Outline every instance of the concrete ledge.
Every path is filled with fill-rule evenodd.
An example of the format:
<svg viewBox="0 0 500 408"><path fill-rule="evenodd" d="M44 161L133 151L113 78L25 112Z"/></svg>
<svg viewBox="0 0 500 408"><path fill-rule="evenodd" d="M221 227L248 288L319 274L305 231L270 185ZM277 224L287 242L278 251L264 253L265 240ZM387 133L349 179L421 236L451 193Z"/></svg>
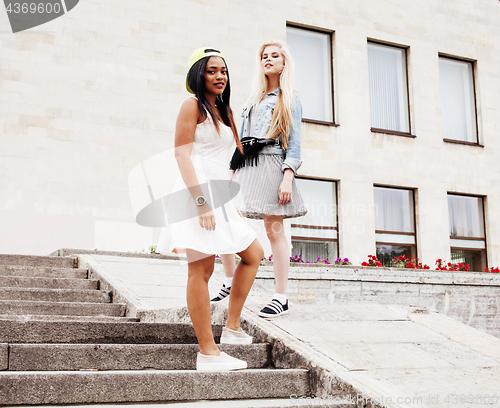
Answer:
<svg viewBox="0 0 500 408"><path fill-rule="evenodd" d="M76 257L48 256L24 255L20 255L0 254L0 265L15 265L36 266L63 267L72 268L77 267Z"/></svg>
<svg viewBox="0 0 500 408"><path fill-rule="evenodd" d="M290 268L289 280L331 280L377 282L414 283L419 284L436 284L455 285L500 286L500 274L496 274L483 272L458 272L427 270L420 270L400 268L386 268L382 267L378 268L347 266L325 266L313 265L303 266L298 263L296 267ZM274 279L272 265L260 266L257 277L264 279Z"/></svg>
<svg viewBox="0 0 500 408"><path fill-rule="evenodd" d="M141 370L146 369L169 370L196 370L196 355L199 350L199 346L195 344L184 345L144 344L129 345L103 344L10 344L9 362L8 366L9 371L77 371L82 369L113 370ZM268 363L269 346L265 344L254 344L250 345L220 345L221 350L227 352L232 356L244 359L248 364L248 368L265 368ZM2 351L0 347L0 368L2 360Z"/></svg>
<svg viewBox="0 0 500 408"><path fill-rule="evenodd" d="M8 344L2 343L0 343L0 371L4 370L8 370L9 358L9 348Z"/></svg>
<svg viewBox="0 0 500 408"><path fill-rule="evenodd" d="M100 281L100 288L111 292L111 295L114 302L122 303L126 305L126 316L139 318L141 322L152 323L160 323L164 322L173 323L183 323L190 324L191 322L187 307L179 305L178 299L173 299L171 303L165 299L165 307L161 308L152 308L147 306L131 285L120 273L109 273L109 264L104 265L100 260L90 255L78 255L78 259L79 265L89 270L89 277ZM227 316L227 306L220 303L212 303L211 308L212 324L224 324ZM182 303L185 304L185 288L182 288L181 296L183 300Z"/></svg>
<svg viewBox="0 0 500 408"><path fill-rule="evenodd" d="M115 256L135 258L148 258L152 259L175 260L184 260L187 258L183 255L178 255L173 253L169 254L151 254L147 253L127 252L115 251L93 250L77 249L63 248L55 251L48 255L53 256L58 256L65 257L79 255L98 255Z"/></svg>
<svg viewBox="0 0 500 408"><path fill-rule="evenodd" d="M210 373L191 371L154 371L58 372L32 372L28 373L0 372L0 389L4 390L0 396L0 405L67 404L88 403L178 401L207 399L288 398L292 395L303 396L309 391L308 376L306 370L279 370L257 369L239 371Z"/></svg>

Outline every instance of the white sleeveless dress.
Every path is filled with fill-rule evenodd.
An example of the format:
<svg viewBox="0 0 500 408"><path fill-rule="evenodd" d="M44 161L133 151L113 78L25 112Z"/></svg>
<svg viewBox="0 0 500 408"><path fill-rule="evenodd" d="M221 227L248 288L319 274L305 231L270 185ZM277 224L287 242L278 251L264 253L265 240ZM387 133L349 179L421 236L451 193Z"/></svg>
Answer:
<svg viewBox="0 0 500 408"><path fill-rule="evenodd" d="M192 249L207 254L231 254L243 251L255 240L256 234L237 211L228 194L223 194L222 201L216 197L221 188L229 191L229 162L235 148L234 136L231 128L219 122L220 133L219 135L209 114L207 119L196 127L191 157L199 183L214 212L216 224L215 231L208 231L199 225L196 206L181 177L178 178L174 186L174 199L169 201L167 212L167 224L166 245L169 251L175 249Z"/></svg>

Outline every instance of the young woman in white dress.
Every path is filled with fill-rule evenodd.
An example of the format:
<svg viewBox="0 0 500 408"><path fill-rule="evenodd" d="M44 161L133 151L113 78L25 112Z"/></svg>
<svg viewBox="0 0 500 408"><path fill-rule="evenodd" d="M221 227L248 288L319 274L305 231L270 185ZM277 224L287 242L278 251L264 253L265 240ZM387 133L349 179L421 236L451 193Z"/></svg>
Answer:
<svg viewBox="0 0 500 408"><path fill-rule="evenodd" d="M214 340L212 332L208 282L213 272L216 254L237 254L242 258L235 270L228 310L228 318L221 337L221 343L232 344L249 344L253 340L240 328L240 316L245 301L253 283L263 254L262 248L256 239L256 235L247 224L230 201L216 207L218 201L214 194L218 194L212 186L215 181L226 180L229 186L228 163L235 145L241 147L229 103L230 87L226 63L221 53L214 49L202 48L194 52L190 61L186 87L195 96L184 101L178 114L175 133L175 155L181 175L177 189L188 191L185 202L176 202L180 212L186 210L186 218L169 225L171 232L170 251L174 248L185 248L188 262L187 305L200 347L197 359L197 369L215 371L247 368L246 362L227 355L219 350Z"/></svg>

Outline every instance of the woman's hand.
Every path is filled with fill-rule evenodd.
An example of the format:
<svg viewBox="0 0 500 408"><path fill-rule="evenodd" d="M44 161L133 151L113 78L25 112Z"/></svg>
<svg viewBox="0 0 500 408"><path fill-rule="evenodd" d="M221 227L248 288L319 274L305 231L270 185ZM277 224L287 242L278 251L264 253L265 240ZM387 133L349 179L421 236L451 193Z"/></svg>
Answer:
<svg viewBox="0 0 500 408"><path fill-rule="evenodd" d="M291 200L292 194L292 182L287 180L283 180L279 188L279 204L285 204Z"/></svg>
<svg viewBox="0 0 500 408"><path fill-rule="evenodd" d="M215 217L213 211L208 205L206 202L203 206L199 207L198 212L199 210L198 220L201 228L203 228L209 231L214 231L216 226Z"/></svg>
<svg viewBox="0 0 500 408"><path fill-rule="evenodd" d="M286 169L284 173L283 181L280 185L279 190L279 204L285 204L289 202L291 200L292 196L292 184L294 176L294 172L290 169Z"/></svg>

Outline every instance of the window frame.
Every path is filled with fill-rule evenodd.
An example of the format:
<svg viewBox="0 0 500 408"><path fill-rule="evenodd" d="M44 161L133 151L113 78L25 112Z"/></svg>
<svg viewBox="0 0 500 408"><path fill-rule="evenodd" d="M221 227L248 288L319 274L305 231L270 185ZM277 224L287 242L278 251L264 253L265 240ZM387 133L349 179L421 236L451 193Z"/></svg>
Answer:
<svg viewBox="0 0 500 408"><path fill-rule="evenodd" d="M467 193L452 192L448 191L447 193L447 197L450 195L468 197L480 198L482 207L483 219L482 221L483 223L484 238L478 237L469 237L453 236L449 233L450 245L450 251L454 249L455 250L476 251L480 251L485 252L485 263L487 268L488 266L487 236L486 223L485 202L486 196ZM482 241L484 242L484 248L477 248L463 247L451 246L451 239L455 240Z"/></svg>
<svg viewBox="0 0 500 408"><path fill-rule="evenodd" d="M301 30L314 32L322 34L328 35L329 39L330 60L329 61L330 68L331 90L332 114L332 121L323 121L315 119L311 119L302 117L302 122L307 123L337 127L340 126L336 123L335 110L335 100L334 77L333 61L334 59L334 31L314 26L287 21L286 24L286 28L292 28Z"/></svg>
<svg viewBox="0 0 500 408"><path fill-rule="evenodd" d="M471 64L472 74L473 99L474 105L475 126L476 138L476 142L464 141L459 140L455 139L450 139L443 137L443 142L447 143L467 145L471 146L484 147L480 142L479 134L478 115L478 103L476 89L476 80L477 60L457 56L438 52L438 63L440 58Z"/></svg>
<svg viewBox="0 0 500 408"><path fill-rule="evenodd" d="M337 255L340 256L339 247L339 217L338 204L339 180L337 180L319 177L306 176L302 175L297 175L296 178L300 179L316 181L322 181L331 183L335 183L335 208L336 212L335 217L335 226L314 226L299 224L291 223L291 241L295 240L310 241L330 242L334 242L336 246L337 251ZM293 235L293 227L298 228L304 228L317 229L332 230L336 231L336 238L307 237Z"/></svg>
<svg viewBox="0 0 500 408"><path fill-rule="evenodd" d="M411 191L413 200L413 226L414 232L391 231L381 230L375 230L375 234L384 234L399 235L410 236L414 237L414 243L401 243L389 242L377 241L375 236L375 246L380 245L389 245L404 246L415 247L415 252L418 259L418 242L417 237L418 233L417 224L416 199L417 193L417 188L398 186L386 185L378 184L374 184L372 188L382 188L398 190Z"/></svg>
<svg viewBox="0 0 500 408"><path fill-rule="evenodd" d="M381 46L397 48L403 50L405 54L405 62L406 84L402 84L406 86L406 99L408 119L408 125L409 131L407 132L396 131L387 129L376 128L371 126L370 129L371 133L383 134L406 137L412 138L416 138L416 135L412 134L412 121L410 105L410 89L409 82L410 78L409 59L409 52L410 46L388 42L371 38L367 38L367 45L372 44ZM370 110L371 108L371 99L370 101ZM371 115L370 117L370 123L371 121ZM368 55L367 60L368 62Z"/></svg>

